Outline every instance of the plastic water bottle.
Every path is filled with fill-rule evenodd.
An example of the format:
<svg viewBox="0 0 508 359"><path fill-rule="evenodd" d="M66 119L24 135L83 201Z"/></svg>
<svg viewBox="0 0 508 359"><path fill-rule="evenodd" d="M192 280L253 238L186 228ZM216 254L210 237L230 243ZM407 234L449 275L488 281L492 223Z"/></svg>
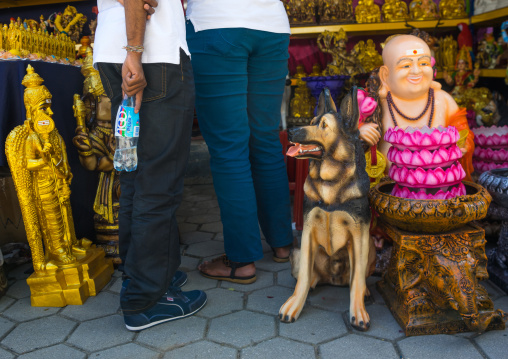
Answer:
<svg viewBox="0 0 508 359"><path fill-rule="evenodd" d="M139 114L134 113L135 101L135 97L131 96L132 97L125 96L122 103L119 107L116 118L115 128L116 148L113 164L115 169L118 171L126 171L128 172L136 170L137 166L137 143L139 135Z"/></svg>

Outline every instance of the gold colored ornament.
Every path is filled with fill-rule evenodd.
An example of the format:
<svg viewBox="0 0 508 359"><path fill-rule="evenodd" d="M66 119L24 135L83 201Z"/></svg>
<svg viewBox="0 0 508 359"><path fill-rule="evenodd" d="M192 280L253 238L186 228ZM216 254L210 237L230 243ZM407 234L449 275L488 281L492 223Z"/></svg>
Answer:
<svg viewBox="0 0 508 359"><path fill-rule="evenodd" d="M357 43L354 48L355 54L360 62L365 72L369 73L376 68L383 65L383 61L381 56L376 49L375 43L372 39L368 39L365 44L362 40Z"/></svg>
<svg viewBox="0 0 508 359"><path fill-rule="evenodd" d="M75 7L68 5L63 14L59 14L55 19L55 30L59 33L63 33L71 38L74 42L78 42L81 36L84 25L87 21L87 17L80 13L78 13Z"/></svg>
<svg viewBox="0 0 508 359"><path fill-rule="evenodd" d="M439 9L440 15L442 19L449 19L466 18L467 16L464 0L441 0L439 4Z"/></svg>
<svg viewBox="0 0 508 359"><path fill-rule="evenodd" d="M24 124L16 127L8 136L5 144L7 157L19 200L28 240L32 254L34 272L27 280L31 293L31 302L33 306L43 306L60 307L69 304L83 304L90 295L96 295L109 281L113 272L112 262L104 258L104 251L91 245L91 241L85 238L79 240L76 238L70 202L70 184L72 176L67 158L65 143L55 127L52 117L51 104L52 95L43 84L43 80L28 64L27 73L22 82L25 87L24 100L27 116Z"/></svg>
<svg viewBox="0 0 508 359"><path fill-rule="evenodd" d="M410 2L409 8L410 16L412 20L433 20L438 18L437 6L433 0L414 0Z"/></svg>
<svg viewBox="0 0 508 359"><path fill-rule="evenodd" d="M316 21L315 14L316 0L292 0L284 3L288 18L291 25L303 25L314 24Z"/></svg>
<svg viewBox="0 0 508 359"><path fill-rule="evenodd" d="M365 153L366 163L366 171L369 177L370 178L376 180L370 183L370 188L375 187L385 175L386 165L387 167L387 161L385 157L381 152L376 149L377 164L373 165L372 162L372 154L370 150Z"/></svg>
<svg viewBox="0 0 508 359"><path fill-rule="evenodd" d="M355 17L357 23L370 23L381 22L381 13L380 9L378 5L374 4L374 0L359 0L358 4L355 9Z"/></svg>
<svg viewBox="0 0 508 359"><path fill-rule="evenodd" d="M404 1L400 0L386 0L382 7L383 19L384 22L393 22L406 21L409 17L407 5Z"/></svg>
<svg viewBox="0 0 508 359"><path fill-rule="evenodd" d="M320 24L330 24L349 23L354 22L354 14L352 6L352 0L319 0L318 7L318 13L320 17Z"/></svg>
<svg viewBox="0 0 508 359"><path fill-rule="evenodd" d="M353 53L349 55L346 49L347 39L348 41L347 34L342 27L338 32L330 32L326 30L318 36L317 42L319 49L323 52L331 54L332 58L332 62L329 63L323 72L323 76L346 75L353 76L357 74L365 72L360 62L353 52Z"/></svg>

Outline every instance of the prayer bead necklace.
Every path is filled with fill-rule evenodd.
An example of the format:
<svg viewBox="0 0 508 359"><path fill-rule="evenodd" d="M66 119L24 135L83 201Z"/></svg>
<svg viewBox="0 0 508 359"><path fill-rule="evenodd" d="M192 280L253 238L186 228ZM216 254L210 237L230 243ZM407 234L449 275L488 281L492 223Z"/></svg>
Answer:
<svg viewBox="0 0 508 359"><path fill-rule="evenodd" d="M432 123L434 112L434 108L435 100L434 95L434 91L431 87L429 90L428 99L427 103L422 113L416 117L412 118L402 113L397 107L394 102L390 91L388 92L386 100L387 100L388 107L390 114L395 126L398 126L395 116L393 112L393 107L400 116L409 121L417 121L422 118L429 108L431 108L428 125L429 129Z"/></svg>

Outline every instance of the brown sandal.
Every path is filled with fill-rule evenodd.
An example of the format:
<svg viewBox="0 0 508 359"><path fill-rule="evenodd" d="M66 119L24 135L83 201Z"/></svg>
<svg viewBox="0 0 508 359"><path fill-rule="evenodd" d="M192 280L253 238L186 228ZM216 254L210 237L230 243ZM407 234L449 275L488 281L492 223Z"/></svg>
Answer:
<svg viewBox="0 0 508 359"><path fill-rule="evenodd" d="M212 262L222 261L226 267L231 268L231 272L229 276L216 276L210 275L200 270L199 271L204 277L217 280L229 281L230 282L242 284L249 284L255 282L257 279L256 274L249 276L235 276L236 269L240 268L253 263L254 262L236 262L229 260L225 254L221 256L213 259L212 258Z"/></svg>

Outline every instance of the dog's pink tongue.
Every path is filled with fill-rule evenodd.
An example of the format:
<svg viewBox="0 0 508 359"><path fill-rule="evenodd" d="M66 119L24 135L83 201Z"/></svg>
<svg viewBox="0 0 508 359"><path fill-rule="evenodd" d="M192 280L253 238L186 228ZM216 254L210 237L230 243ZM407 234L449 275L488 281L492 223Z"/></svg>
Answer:
<svg viewBox="0 0 508 359"><path fill-rule="evenodd" d="M288 149L286 155L292 157L293 157L297 156L301 148L301 145L297 143L296 144Z"/></svg>

